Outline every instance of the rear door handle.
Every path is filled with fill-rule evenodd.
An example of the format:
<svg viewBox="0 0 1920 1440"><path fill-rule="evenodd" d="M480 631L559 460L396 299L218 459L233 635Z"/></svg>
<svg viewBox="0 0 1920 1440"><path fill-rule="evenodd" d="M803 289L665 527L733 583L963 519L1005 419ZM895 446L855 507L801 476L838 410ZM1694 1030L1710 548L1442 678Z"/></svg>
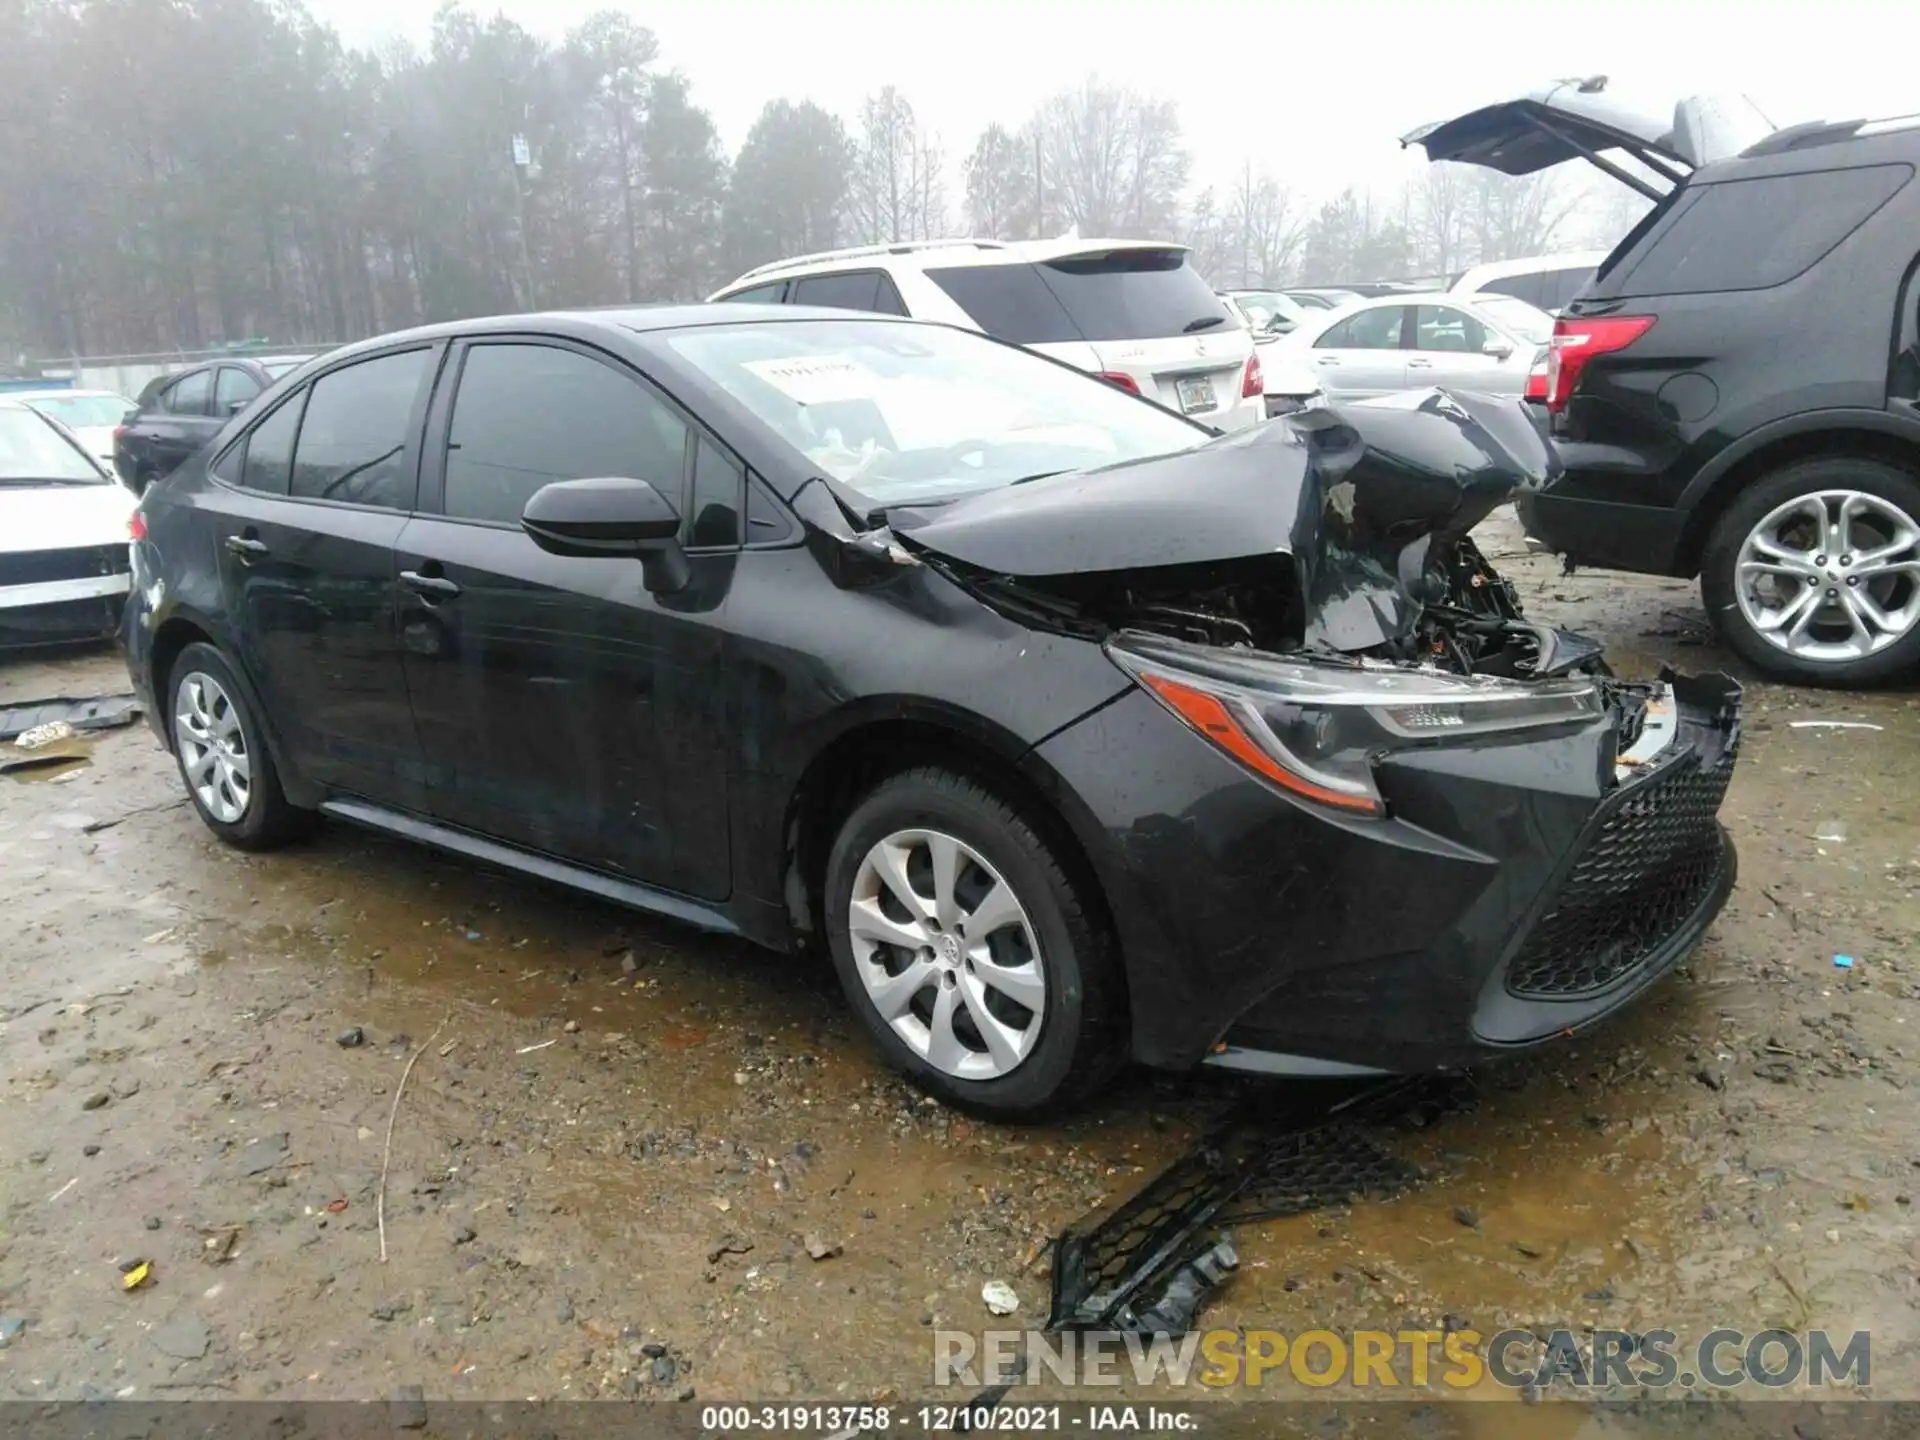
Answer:
<svg viewBox="0 0 1920 1440"><path fill-rule="evenodd" d="M1337 366L1339 362L1337 357L1323 355L1316 358L1316 363L1322 366Z"/></svg>
<svg viewBox="0 0 1920 1440"><path fill-rule="evenodd" d="M225 548L233 555L246 559L266 556L271 551L267 545L256 538L240 535L231 535L225 541Z"/></svg>
<svg viewBox="0 0 1920 1440"><path fill-rule="evenodd" d="M1410 368L1431 368L1433 363L1430 359L1412 358L1407 362Z"/></svg>
<svg viewBox="0 0 1920 1440"><path fill-rule="evenodd" d="M420 595L437 599L451 599L461 594L461 585L443 576L426 574L416 571L408 570L400 572L399 578L403 585Z"/></svg>

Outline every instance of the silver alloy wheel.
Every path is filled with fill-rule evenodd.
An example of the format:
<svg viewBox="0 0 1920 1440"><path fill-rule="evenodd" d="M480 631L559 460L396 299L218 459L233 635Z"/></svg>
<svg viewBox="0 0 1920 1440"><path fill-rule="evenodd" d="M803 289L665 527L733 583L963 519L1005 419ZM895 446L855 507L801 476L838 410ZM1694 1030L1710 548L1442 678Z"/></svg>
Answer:
<svg viewBox="0 0 1920 1440"><path fill-rule="evenodd" d="M945 1075L978 1082L1011 1074L1031 1053L1042 1027L1047 989L1038 941L1030 918L1011 886L976 850L951 835L917 828L891 833L870 848L855 874L849 909L849 930L855 968L877 1013L915 1053Z"/></svg>
<svg viewBox="0 0 1920 1440"><path fill-rule="evenodd" d="M175 738L188 785L209 815L224 824L236 824L245 815L251 792L251 762L246 740L235 705L219 681L205 672L194 671L182 676L175 694Z"/></svg>
<svg viewBox="0 0 1920 1440"><path fill-rule="evenodd" d="M1844 662L1877 653L1909 633L1920 620L1920 526L1896 505L1874 494L1851 490L1824 490L1799 496L1775 508L1755 525L1743 543L1736 564L1734 595L1743 617L1767 642L1799 659L1814 662Z"/></svg>

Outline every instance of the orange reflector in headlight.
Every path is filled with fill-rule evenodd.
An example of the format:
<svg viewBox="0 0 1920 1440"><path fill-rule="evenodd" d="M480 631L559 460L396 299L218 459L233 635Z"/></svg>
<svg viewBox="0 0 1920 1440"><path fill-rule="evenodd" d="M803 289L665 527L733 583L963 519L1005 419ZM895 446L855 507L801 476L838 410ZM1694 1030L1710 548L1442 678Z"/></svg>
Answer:
<svg viewBox="0 0 1920 1440"><path fill-rule="evenodd" d="M1384 811L1379 801L1320 785L1290 770L1248 733L1247 729L1220 698L1208 692L1148 671L1139 677L1185 722L1241 764L1289 791L1313 801L1358 814L1379 815Z"/></svg>

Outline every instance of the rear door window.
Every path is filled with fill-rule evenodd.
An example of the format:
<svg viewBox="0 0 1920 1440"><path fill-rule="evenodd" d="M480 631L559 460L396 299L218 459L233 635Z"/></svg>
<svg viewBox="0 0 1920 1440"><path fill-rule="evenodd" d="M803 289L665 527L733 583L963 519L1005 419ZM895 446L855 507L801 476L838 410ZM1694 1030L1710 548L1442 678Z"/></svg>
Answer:
<svg viewBox="0 0 1920 1440"><path fill-rule="evenodd" d="M167 413L185 416L206 415L211 391L212 372L204 369L188 373L168 389L162 398L162 407Z"/></svg>
<svg viewBox="0 0 1920 1440"><path fill-rule="evenodd" d="M294 498L319 499L401 509L412 508L415 476L410 463L413 416L433 351L423 348L359 361L323 375L312 384L299 428L292 466L290 493Z"/></svg>
<svg viewBox="0 0 1920 1440"><path fill-rule="evenodd" d="M262 386L246 371L234 366L223 366L219 370L215 388L215 414L223 416L232 413L236 409L259 394Z"/></svg>
<svg viewBox="0 0 1920 1440"><path fill-rule="evenodd" d="M1316 342L1315 348L1328 349L1383 350L1401 348L1403 325L1408 306L1384 306L1360 312L1334 326Z"/></svg>
<svg viewBox="0 0 1920 1440"><path fill-rule="evenodd" d="M1787 283L1805 272L1854 231L1912 177L1911 166L1881 165L1841 170L1756 178L1685 187L1691 201L1677 210L1636 263L1620 265L1608 290L1613 295L1663 295L1764 289ZM1606 277L1619 262L1612 256L1601 272Z"/></svg>
<svg viewBox="0 0 1920 1440"><path fill-rule="evenodd" d="M1419 306L1416 312L1415 350L1461 353L1480 353L1486 344L1487 331L1481 323L1461 310L1448 306Z"/></svg>
<svg viewBox="0 0 1920 1440"><path fill-rule="evenodd" d="M780 303L785 284L783 281L739 291L720 297L720 303L742 303L773 304Z"/></svg>
<svg viewBox="0 0 1920 1440"><path fill-rule="evenodd" d="M791 303L872 312L880 309L879 299L881 274L876 271L857 271L810 276L794 282Z"/></svg>

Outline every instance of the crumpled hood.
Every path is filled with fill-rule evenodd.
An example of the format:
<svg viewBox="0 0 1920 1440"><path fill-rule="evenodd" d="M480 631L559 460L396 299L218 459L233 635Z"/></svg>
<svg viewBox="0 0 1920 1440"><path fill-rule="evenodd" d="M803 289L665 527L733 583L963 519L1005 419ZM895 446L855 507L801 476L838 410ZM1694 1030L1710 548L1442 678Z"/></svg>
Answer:
<svg viewBox="0 0 1920 1440"><path fill-rule="evenodd" d="M1538 423L1521 401L1429 389L1343 405L1319 406L1177 453L1010 486L935 508L890 510L887 524L900 543L993 575L1021 579L1151 570L1273 555L1290 556L1309 633L1341 651L1366 648L1405 633L1421 605L1413 587L1430 549L1462 536L1518 490L1545 486L1558 472L1558 462Z"/></svg>
<svg viewBox="0 0 1920 1440"><path fill-rule="evenodd" d="M17 554L105 545L128 540L128 520L136 503L133 496L119 484L103 482L90 484L22 486L0 484L0 553Z"/></svg>

